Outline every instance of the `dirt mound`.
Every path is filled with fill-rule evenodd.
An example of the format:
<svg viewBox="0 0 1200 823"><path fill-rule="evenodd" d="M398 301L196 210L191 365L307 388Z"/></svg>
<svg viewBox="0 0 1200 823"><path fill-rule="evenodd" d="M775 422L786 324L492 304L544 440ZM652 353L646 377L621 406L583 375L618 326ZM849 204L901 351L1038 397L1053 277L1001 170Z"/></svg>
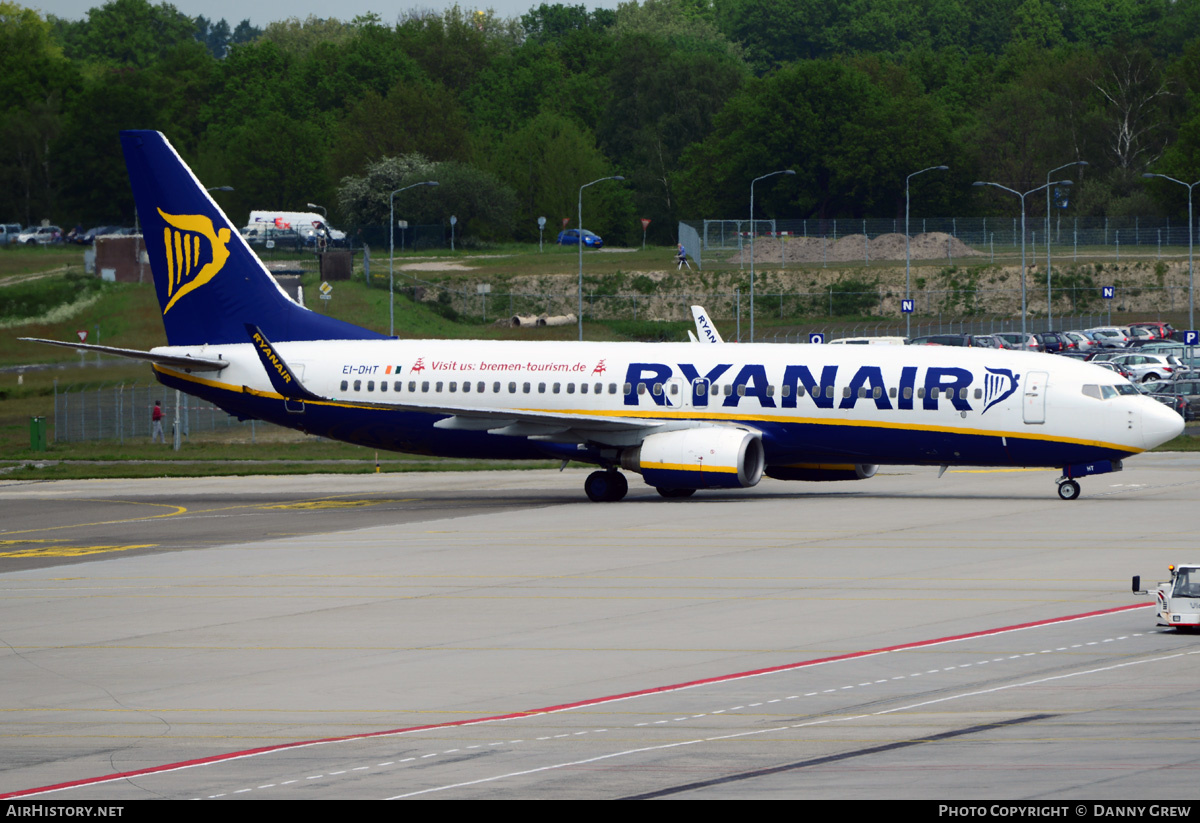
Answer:
<svg viewBox="0 0 1200 823"><path fill-rule="evenodd" d="M891 233L877 236L869 240L866 235L858 234L844 236L835 240L831 238L803 237L776 238L772 237L756 238L754 245L754 259L756 264L846 262L876 260L903 260L905 256L905 235ZM931 232L913 236L910 242L911 259L952 259L982 255L945 232ZM749 262L749 244L728 258L729 263Z"/></svg>

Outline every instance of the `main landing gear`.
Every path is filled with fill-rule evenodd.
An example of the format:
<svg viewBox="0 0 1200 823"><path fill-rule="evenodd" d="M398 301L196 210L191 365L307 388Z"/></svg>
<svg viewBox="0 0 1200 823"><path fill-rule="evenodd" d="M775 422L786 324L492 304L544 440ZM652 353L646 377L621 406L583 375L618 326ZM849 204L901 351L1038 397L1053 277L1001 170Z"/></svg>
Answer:
<svg viewBox="0 0 1200 823"><path fill-rule="evenodd" d="M626 496L628 489L628 482L622 473L614 469L594 471L585 481L585 491L589 499L594 502L613 502L621 500Z"/></svg>

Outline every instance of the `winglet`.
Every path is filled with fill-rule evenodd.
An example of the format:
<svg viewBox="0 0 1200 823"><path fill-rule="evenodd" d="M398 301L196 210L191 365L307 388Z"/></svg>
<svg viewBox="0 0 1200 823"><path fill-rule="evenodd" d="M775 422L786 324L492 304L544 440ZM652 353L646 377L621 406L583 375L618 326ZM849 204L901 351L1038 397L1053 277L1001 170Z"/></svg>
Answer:
<svg viewBox="0 0 1200 823"><path fill-rule="evenodd" d="M285 399L303 401L319 401L324 399L306 389L273 345L256 325L248 323L244 326L275 390Z"/></svg>
<svg viewBox="0 0 1200 823"><path fill-rule="evenodd" d="M723 343L724 341L710 320L705 309L702 306L694 305L691 308L698 335L701 341L711 343Z"/></svg>

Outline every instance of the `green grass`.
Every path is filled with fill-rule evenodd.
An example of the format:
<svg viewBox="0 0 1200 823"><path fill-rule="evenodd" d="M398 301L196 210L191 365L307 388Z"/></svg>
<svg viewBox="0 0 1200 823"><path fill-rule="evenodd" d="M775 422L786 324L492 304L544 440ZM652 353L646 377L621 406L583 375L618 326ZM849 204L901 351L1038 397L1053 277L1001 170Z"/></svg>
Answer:
<svg viewBox="0 0 1200 823"><path fill-rule="evenodd" d="M1200 451L1200 436L1187 434L1183 434L1172 440L1151 450L1155 452L1187 452Z"/></svg>

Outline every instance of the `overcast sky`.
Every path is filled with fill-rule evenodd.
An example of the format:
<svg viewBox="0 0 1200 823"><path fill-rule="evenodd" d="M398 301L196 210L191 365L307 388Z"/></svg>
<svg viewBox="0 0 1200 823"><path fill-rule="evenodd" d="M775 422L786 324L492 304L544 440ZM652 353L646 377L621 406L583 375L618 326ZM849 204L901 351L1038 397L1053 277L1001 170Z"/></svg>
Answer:
<svg viewBox="0 0 1200 823"><path fill-rule="evenodd" d="M289 0L285 2L247 3L242 0L175 0L173 5L186 15L194 17L202 14L214 21L224 18L232 28L248 17L253 25L263 27L269 22L295 17L304 19L311 15L336 18L348 21L361 14L376 12L385 23L394 23L401 11L427 9L441 10L453 5L455 0L424 0L412 3L386 3L379 0L338 0L334 2L311 0ZM18 4L63 18L83 19L89 9L103 5L103 0L17 0ZM458 4L465 10L492 8L499 17L518 17L540 4L541 0L492 0L488 2L471 2L464 0ZM589 8L616 8L617 0L559 0L568 5L584 4ZM156 5L162 0L150 0Z"/></svg>

